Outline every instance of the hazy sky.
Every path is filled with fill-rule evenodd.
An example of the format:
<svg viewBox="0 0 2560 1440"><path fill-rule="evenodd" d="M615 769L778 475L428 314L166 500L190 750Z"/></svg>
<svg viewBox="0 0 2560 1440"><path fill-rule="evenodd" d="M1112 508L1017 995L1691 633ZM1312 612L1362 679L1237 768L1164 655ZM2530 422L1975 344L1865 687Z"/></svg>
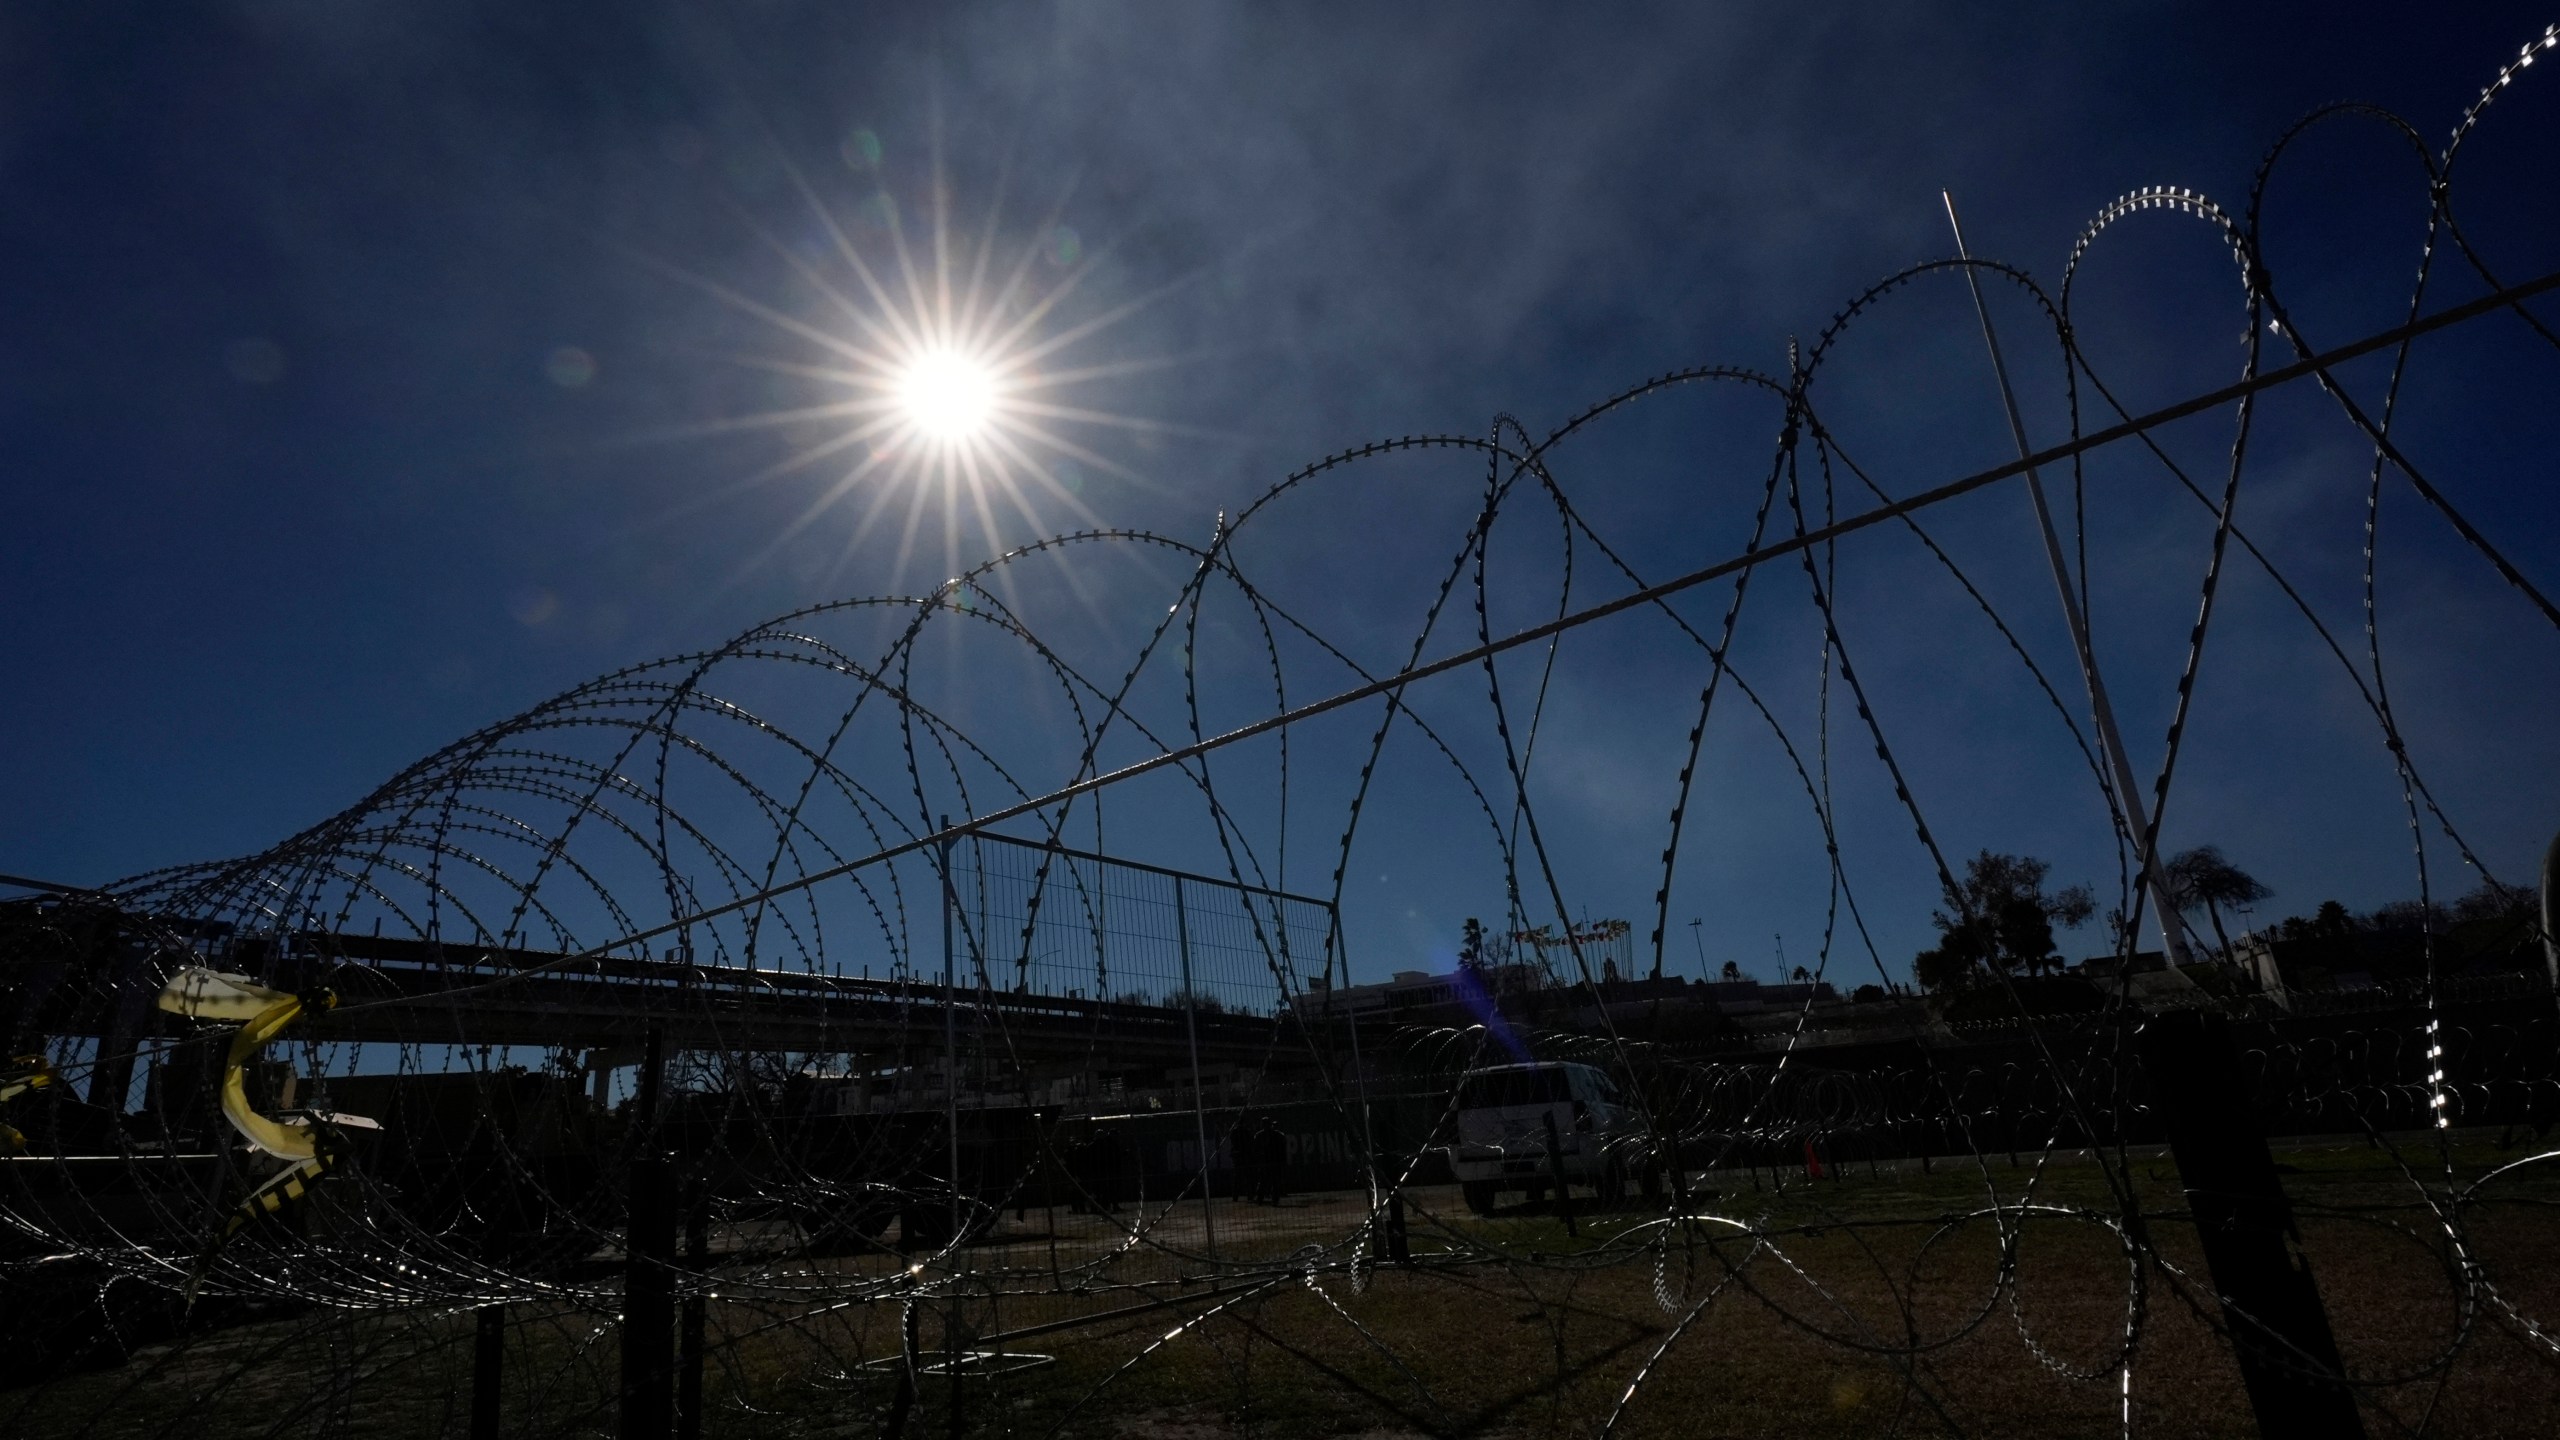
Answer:
<svg viewBox="0 0 2560 1440"><path fill-rule="evenodd" d="M413 758L580 681L822 600L918 592L1007 546L1086 526L1157 530L1194 544L1308 460L1405 433L1486 436L1506 412L1537 436L1651 374L1714 363L1776 374L1874 279L1951 251L1939 188L1960 199L1973 246L2055 288L2084 224L2119 193L2183 184L2241 210L2268 144L2313 105L2353 97L2405 115L2431 150L2547 16L2511 7L1864 6L563 5L399 8L316 4L16 7L0 19L0 597L12 655L0 696L0 870L83 883L262 848L347 806ZM2200 676L2166 843L2216 843L2280 892L2265 916L2415 893L2410 828L2377 727L2343 668L2255 564L2234 557ZM2105 813L2068 733L1975 605L1906 531L1844 543L1828 580L1858 675L1942 847L2034 852L2113 898ZM2502 878L2526 879L2560 814L2560 639L2393 476L2382 513L2381 636L2394 704L2447 816ZM1041 476L950 505L887 465L853 481L833 349L863 323L856 268L928 255L942 213L965 289L978 245L1021 283L1068 447L1025 445ZM1670 803L1706 665L1663 619L1638 615L1576 636L1558 659L1529 790L1571 910L1650 921ZM1483 457L1435 450L1328 473L1256 515L1236 541L1255 584L1373 671L1400 661L1483 496ZM1711 720L1671 901L1674 962L1807 960L1819 945L1830 888L1803 788L1765 721L1727 692ZM1764 394L1696 386L1614 414L1554 452L1553 474L1600 537L1650 580L1741 550L1783 417ZM2510 318L2420 343L2400 401L2410 455L2538 585L2560 591L2551 473L2560 357ZM1825 352L1815 405L1874 483L1899 495L2009 458L1996 392L1962 281L1940 276L1883 301ZM2425 176L2403 140L2364 119L2319 128L2286 157L2266 198L2267 263L2303 334L2332 345L2405 319L2425 218ZM2091 462L2086 540L2097 637L2145 781L2160 759L2211 526L2155 459L2130 451ZM2243 363L2241 287L2212 230L2160 212L2103 236L2075 282L2073 319L2099 377L2136 410L2228 382ZM1364 970L1445 964L1461 918L1503 906L1487 821L1446 760L1406 732L1391 738L1343 884ZM2362 666L2365 447L2314 391L2268 399L2243 472L2240 519ZM2456 170L2464 231L2503 279L2560 265L2549 175L2560 110L2542 66L2490 110ZM1926 938L1935 880L1834 671L1830 744L1843 863L1893 973ZM2087 705L2014 481L1925 518L2082 717ZM1117 546L1022 582L1038 625L1108 682L1181 584L1179 560ZM1792 561L1755 578L1733 655L1812 766L1824 635ZM1310 728L1292 759L1291 888L1328 878L1376 706ZM1488 625L1500 632L1554 613L1562 574L1555 508L1525 495L1495 536ZM1269 671L1240 608L1194 643L1213 727L1270 709ZM2052 334L2011 290L1997 312L2038 444L2069 423ZM942 685L957 718L1011 752L1042 754L1042 713L962 657ZM1414 697L1483 781L1503 771L1479 670ZM2218 494L2233 433L2228 411L2165 433L2164 449ZM1117 830L1133 852L1211 868L1194 831L1138 805ZM1298 647L1290 700L1345 685L1351 672ZM2424 831L2439 893L2475 884L2432 819ZM1574 603L1627 588L1578 542ZM2429 310L2481 292L2478 276L2443 256ZM1260 797L1277 785L1266 746L1219 773ZM1457 649L1476 624L1464 589L1425 653ZM1712 634L1731 587L1691 593L1680 612ZM1521 655L1501 681L1524 708L1540 657ZM1276 857L1277 810L1238 802ZM1841 949L1832 973L1872 979L1863 950ZM2082 376L2083 423L2112 419ZM1843 512L1872 499L1841 472ZM2385 371L2350 372L2377 405Z"/></svg>

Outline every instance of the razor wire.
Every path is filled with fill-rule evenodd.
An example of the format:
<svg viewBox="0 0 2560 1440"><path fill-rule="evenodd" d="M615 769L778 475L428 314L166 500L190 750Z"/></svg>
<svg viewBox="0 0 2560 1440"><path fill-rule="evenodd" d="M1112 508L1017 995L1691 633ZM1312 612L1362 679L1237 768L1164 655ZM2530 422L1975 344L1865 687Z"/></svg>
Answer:
<svg viewBox="0 0 2560 1440"><path fill-rule="evenodd" d="M2133 1398L2164 1306L2241 1345L2213 1283L2162 1233L2190 1217L2142 1176L2163 1145L2131 966L2227 564L2266 576L2350 681L2400 792L2422 911L2444 890L2428 824L2491 886L2396 714L2380 623L2383 494L2401 482L2541 619L2560 626L2526 537L2492 538L2394 434L2418 334L2498 314L2553 342L2529 304L2560 280L2505 281L2454 220L2456 153L2560 32L2547 30L2496 76L2439 153L2371 106L2324 108L2277 141L2236 213L2185 187L2145 187L2103 208L2073 244L2059 288L1980 258L1918 264L1855 296L1779 374L1711 364L1648 378L1537 437L1505 415L1481 437L1418 435L1347 449L1291 474L1196 544L1140 530L1084 530L1008 551L924 595L846 600L785 614L716 647L606 674L422 758L343 812L258 854L1 904L0 1277L69 1373L0 1390L1 1425L19 1433L464 1431L466 1378L490 1347L511 1359L505 1434L592 1434L628 1404L628 1321L645 1287L671 1308L698 1377L685 1414L713 1432L825 1434L852 1400L896 1429L933 1404L987 1433L1058 1433L1094 1421L1179 1341L1198 1338L1239 1376L1290 1303L1388 1370L1368 1398L1407 1423L1438 1408L1425 1356L1381 1318L1381 1276L1510 1288L1557 1330L1556 1397L1575 1286L1634 1283L1662 1319L1596 1430L1669 1424L1646 1408L1710 1318L1741 1308L1893 1377L1893 1430L1973 1428L1940 1361L2000 1326L2062 1383ZM1870 1035L1833 1035L1819 992L1864 962L1893 990L1843 838L1841 751L1865 745L1960 921L1975 919L1905 757L1911 729L1860 678L1875 652L1842 602L1842 537L1890 522L1919 545L2025 674L2089 773L2119 859L2120 985L2095 1011L2037 1015L1995 966L2011 1014L1958 1020L1886 993ZM2198 990L2240 1035L2252 1112L2279 1141L2362 1145L2396 1181L2302 1215L2413 1245L2448 1318L2431 1347L2326 1373L2382 1432L2423 1433L2486 1326L2560 1366L2559 1318L2500 1250L2501 1225L2554 1203L2560 1026L2531 977L2456 977L2427 925L2413 988L2286 1007ZM2037 464L2066 466L2077 517L2090 450L2132 439L2211 526L2145 823L2135 825L2069 695L1921 512ZM1899 500L1826 411L1821 381L1897 298L1957 279L2005 284L2041 321L2071 441ZM1666 932L1709 739L1740 724L1776 745L1823 845L1828 900L1807 984L1775 1022L1744 1028L1664 987ZM1696 669L1646 931L1605 935L1581 924L1534 794L1564 641L1650 623ZM2205 226L2234 261L2248 340L2220 486L2181 467L2152 431L2204 402L2137 415L2099 373L2074 328L2074 284L2128 219L2159 212ZM2309 127L2374 118L2414 144L2430 208L2403 324L2348 346L2305 335L2260 251L2268 182ZM1676 390L1730 388L1775 417L1740 556L1678 578L1648 575L1568 481L1573 441ZM1509 954L1413 1011L1353 999L1384 943L1346 924L1344 901L1381 785L1407 765L1441 778L1494 863ZM1388 664L1253 551L1291 504L1401 454L1480 459L1480 499ZM2260 392L2302 378L2324 390L2363 454L2362 655L2351 652L2238 517ZM1524 1062L1607 1077L1641 1121L1618 1134L1505 1141L1501 1190L1469 1189L1451 1168L1469 1078ZM2060 1230L2122 1263L2104 1343L2047 1332L2023 1276ZM1821 651L1811 726L1790 720L1785 678L1747 674L1736 634L1789 580L1790 560ZM989 1401L1107 1332L1146 1342L1032 1423ZM1370 717L1342 752L1340 829L1309 863L1303 823L1322 754L1298 734L1337 709ZM1159 579L1097 647L1059 588L1102 573ZM1555 589L1545 620L1505 633L1511 548L1537 545ZM1981 1203L1877 1214L1878 1197L1941 1168L1981 1180ZM368 1410L403 1372L442 1375L443 1413ZM2363 355L2389 356L2378 403L2337 373ZM2488 297L2427 311L2457 265ZM1687 591L1731 579L1712 617L1683 609ZM1932 1258L1962 1254L1971 1273L1925 1285ZM2089 605L2086 524L2075 525L2080 606ZM643 1242L645 1202L681 1240ZM2503 1157L2466 1175L2457 1141Z"/></svg>

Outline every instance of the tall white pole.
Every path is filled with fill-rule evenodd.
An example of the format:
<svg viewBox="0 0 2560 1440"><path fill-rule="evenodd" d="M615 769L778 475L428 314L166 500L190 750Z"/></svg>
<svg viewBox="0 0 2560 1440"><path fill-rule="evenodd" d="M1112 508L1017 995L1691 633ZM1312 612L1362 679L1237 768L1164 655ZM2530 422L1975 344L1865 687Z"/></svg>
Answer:
<svg viewBox="0 0 2560 1440"><path fill-rule="evenodd" d="M2084 616L2071 582L2037 467L2028 464L2024 472L2043 543L2090 699L2101 748L2111 769L2163 937L2168 962L2181 976L2191 961L2180 916L2173 905L2158 858L2145 843L2148 821L2092 648ZM1998 382L2014 444L2022 461L2032 453L1976 270L1967 265L1966 274ZM1941 191L1960 259L1970 261L1951 193Z"/></svg>

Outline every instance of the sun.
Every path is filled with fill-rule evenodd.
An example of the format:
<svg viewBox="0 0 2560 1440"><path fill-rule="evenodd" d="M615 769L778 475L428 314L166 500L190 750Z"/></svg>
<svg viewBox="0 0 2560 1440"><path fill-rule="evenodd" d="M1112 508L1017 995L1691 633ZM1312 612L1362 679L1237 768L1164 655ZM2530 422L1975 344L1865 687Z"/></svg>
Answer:
<svg viewBox="0 0 2560 1440"><path fill-rule="evenodd" d="M926 436L946 442L965 442L982 433L997 409L998 387L989 366L947 349L932 349L918 355L907 364L895 383L896 398L907 420Z"/></svg>
<svg viewBox="0 0 2560 1440"><path fill-rule="evenodd" d="M941 576L1031 536L1103 525L1088 489L1102 482L1152 490L1159 482L1124 457L1186 429L1119 410L1184 361L1135 351L1116 327L1180 287L1104 297L1088 289L1099 263L1065 219L1066 194L1040 220L1005 222L1006 206L990 201L977 228L952 223L952 186L933 155L904 168L873 139L849 151L876 189L868 198L843 193L780 156L802 212L777 225L744 213L772 261L769 296L668 261L655 267L763 328L773 347L707 350L709 357L777 380L767 406L676 427L674 436L773 431L786 442L769 463L692 495L687 506L714 506L753 489L797 491L766 544L739 564L739 577L760 573L811 527L842 528L837 560L809 582L823 586L860 562ZM895 554L884 554L872 536L895 536Z"/></svg>

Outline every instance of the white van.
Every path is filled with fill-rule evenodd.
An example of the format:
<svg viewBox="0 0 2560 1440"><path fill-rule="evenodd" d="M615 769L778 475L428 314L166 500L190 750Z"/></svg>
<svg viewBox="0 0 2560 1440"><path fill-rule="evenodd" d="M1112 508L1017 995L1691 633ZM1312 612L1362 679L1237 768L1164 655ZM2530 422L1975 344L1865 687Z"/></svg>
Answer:
<svg viewBox="0 0 2560 1440"><path fill-rule="evenodd" d="M1614 1202L1624 1195L1628 1153L1641 1144L1641 1122L1606 1074L1590 1065L1566 1062L1536 1062L1470 1070L1460 1081L1454 1103L1457 1142L1445 1150L1468 1206L1477 1214L1491 1214L1500 1191L1520 1189L1536 1200L1550 1188L1560 1167L1567 1184L1590 1184L1603 1201Z"/></svg>

